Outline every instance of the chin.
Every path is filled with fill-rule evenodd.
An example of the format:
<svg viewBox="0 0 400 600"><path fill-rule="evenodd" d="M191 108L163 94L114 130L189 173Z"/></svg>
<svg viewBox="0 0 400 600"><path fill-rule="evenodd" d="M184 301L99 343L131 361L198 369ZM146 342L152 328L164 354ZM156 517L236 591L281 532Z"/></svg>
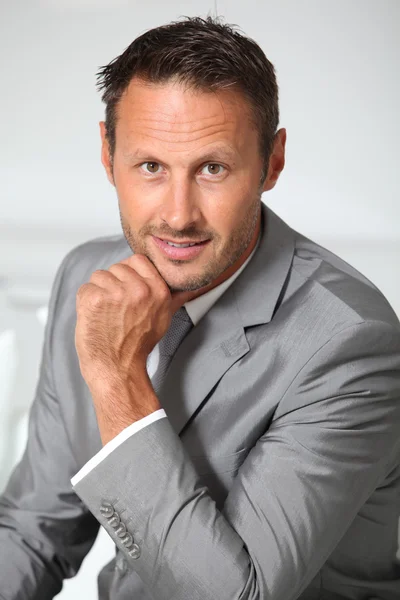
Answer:
<svg viewBox="0 0 400 600"><path fill-rule="evenodd" d="M209 283L208 281L205 282L195 278L189 276L180 280L175 278L164 277L161 272L161 275L166 283L171 293L184 292L192 292L196 291L200 289Z"/></svg>
<svg viewBox="0 0 400 600"><path fill-rule="evenodd" d="M171 294L173 293L184 292L193 292L198 290L201 288L197 285L191 285L183 283L179 284L178 283L170 284L166 282ZM205 286L200 286L203 287Z"/></svg>

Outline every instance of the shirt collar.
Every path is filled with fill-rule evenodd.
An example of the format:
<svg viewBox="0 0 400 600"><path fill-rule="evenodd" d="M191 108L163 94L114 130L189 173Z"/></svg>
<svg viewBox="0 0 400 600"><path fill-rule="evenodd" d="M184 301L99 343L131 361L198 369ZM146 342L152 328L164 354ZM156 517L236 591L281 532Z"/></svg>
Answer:
<svg viewBox="0 0 400 600"><path fill-rule="evenodd" d="M255 253L259 245L261 237L261 233L260 233L256 244L252 252L240 268L228 279L209 291L184 304L188 314L194 325L196 325L200 320L210 309L235 280L246 267Z"/></svg>

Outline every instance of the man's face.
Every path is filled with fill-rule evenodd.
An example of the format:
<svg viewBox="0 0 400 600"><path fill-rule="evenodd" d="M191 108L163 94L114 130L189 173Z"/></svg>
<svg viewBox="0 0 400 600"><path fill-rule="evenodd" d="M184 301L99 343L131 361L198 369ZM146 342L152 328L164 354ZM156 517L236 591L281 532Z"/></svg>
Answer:
<svg viewBox="0 0 400 600"><path fill-rule="evenodd" d="M257 239L261 216L261 197L260 178L263 164L258 148L258 137L249 120L247 104L239 93L225 90L214 93L194 92L178 84L150 85L133 79L119 102L117 110L116 145L111 167L108 144L105 135L104 123L101 123L103 143L102 159L110 180L115 185L118 197L122 228L127 241L133 252L146 255L155 266L172 292L198 290L225 276L224 272L240 263L240 258L251 243ZM186 249L174 248L162 239L178 243L202 243Z"/></svg>

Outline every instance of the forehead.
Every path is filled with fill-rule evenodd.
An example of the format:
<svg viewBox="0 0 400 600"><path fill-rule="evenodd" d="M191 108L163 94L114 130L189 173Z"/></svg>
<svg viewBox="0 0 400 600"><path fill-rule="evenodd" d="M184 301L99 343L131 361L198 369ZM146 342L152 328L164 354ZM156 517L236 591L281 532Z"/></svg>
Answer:
<svg viewBox="0 0 400 600"><path fill-rule="evenodd" d="M118 104L116 129L117 137L123 143L129 143L144 138L178 147L184 143L189 151L191 146L225 141L239 150L251 141L255 134L253 125L251 121L249 105L244 97L238 90L220 90L213 92L195 90L176 82L170 82L163 84L153 84L133 79Z"/></svg>

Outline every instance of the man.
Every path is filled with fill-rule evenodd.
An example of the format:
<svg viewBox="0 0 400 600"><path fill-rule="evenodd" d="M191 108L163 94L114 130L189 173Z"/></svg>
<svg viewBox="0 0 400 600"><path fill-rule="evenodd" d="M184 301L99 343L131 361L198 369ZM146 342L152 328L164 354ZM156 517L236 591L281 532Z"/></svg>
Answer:
<svg viewBox="0 0 400 600"><path fill-rule="evenodd" d="M278 92L273 67L256 43L212 19L190 18L144 33L100 73L100 86L105 89L106 121L101 123L102 162L117 193L124 236L98 238L73 249L63 260L53 284L38 387L31 413L27 448L1 500L1 600L51 599L61 588L63 578L74 576L102 524L116 544L116 558L99 573L100 600L228 600L399 599L400 571L396 558L399 507L400 411L400 323L378 288L345 262L292 229L261 202L261 194L274 188L285 162L286 130L278 129Z"/></svg>

